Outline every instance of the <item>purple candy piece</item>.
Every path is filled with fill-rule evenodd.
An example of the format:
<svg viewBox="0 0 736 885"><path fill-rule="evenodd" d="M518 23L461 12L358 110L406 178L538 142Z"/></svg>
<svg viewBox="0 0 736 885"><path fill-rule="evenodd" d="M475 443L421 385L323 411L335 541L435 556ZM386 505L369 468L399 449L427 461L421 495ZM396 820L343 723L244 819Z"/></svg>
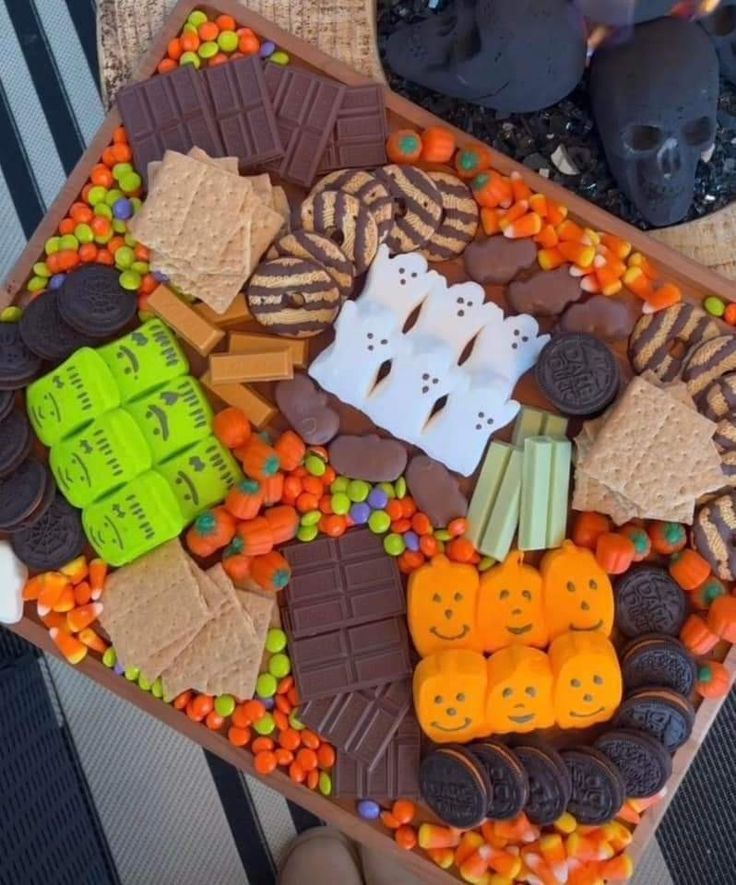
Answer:
<svg viewBox="0 0 736 885"><path fill-rule="evenodd" d="M275 707L275 702L273 697L268 697L266 698L258 696L261 701L266 709L267 710L271 710Z"/></svg>
<svg viewBox="0 0 736 885"><path fill-rule="evenodd" d="M121 197L114 204L112 208L113 214L116 219L122 220L126 220L132 217L133 213L133 205L129 199Z"/></svg>
<svg viewBox="0 0 736 885"><path fill-rule="evenodd" d="M364 799L357 802L357 812L360 817L366 820L376 820L380 816L381 808L374 800Z"/></svg>
<svg viewBox="0 0 736 885"><path fill-rule="evenodd" d="M357 525L362 525L368 522L370 516L371 510L370 506L365 502L361 502L352 504L349 513L353 521Z"/></svg>
<svg viewBox="0 0 736 885"><path fill-rule="evenodd" d="M268 58L273 54L276 49L276 47L274 43L270 41L264 41L261 45L259 52L259 56L262 58Z"/></svg>
<svg viewBox="0 0 736 885"><path fill-rule="evenodd" d="M63 273L59 273L52 276L49 282L49 289L56 289L60 288L63 284L67 275Z"/></svg>
<svg viewBox="0 0 736 885"><path fill-rule="evenodd" d="M116 662L113 668L114 673L117 675L123 675L125 671L125 668L118 662Z"/></svg>
<svg viewBox="0 0 736 885"><path fill-rule="evenodd" d="M405 545L408 550L415 551L419 550L420 543L418 535L412 531L408 531L403 534L403 537Z"/></svg>
<svg viewBox="0 0 736 885"><path fill-rule="evenodd" d="M168 276L161 271L153 271L153 275L156 280L161 283L168 282Z"/></svg>
<svg viewBox="0 0 736 885"><path fill-rule="evenodd" d="M385 508L388 502L388 497L385 491L376 487L371 490L367 499L367 502L372 509L377 510L381 510Z"/></svg>

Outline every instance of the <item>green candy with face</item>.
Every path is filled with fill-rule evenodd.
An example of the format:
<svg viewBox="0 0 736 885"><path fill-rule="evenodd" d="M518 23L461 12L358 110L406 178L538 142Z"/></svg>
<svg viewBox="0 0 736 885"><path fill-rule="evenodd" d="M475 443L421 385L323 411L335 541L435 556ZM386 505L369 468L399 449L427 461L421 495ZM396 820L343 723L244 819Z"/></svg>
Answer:
<svg viewBox="0 0 736 885"><path fill-rule="evenodd" d="M144 436L134 419L124 410L117 408L98 417L87 427L70 437L55 444L50 450L50 465L59 488L70 503L79 508L85 507L127 482L151 467L152 461L151 452Z"/></svg>
<svg viewBox="0 0 736 885"><path fill-rule="evenodd" d="M46 446L52 446L60 440L83 428L99 416L120 404L120 394L112 374L98 352L84 346L56 368L31 384L26 391L27 411L36 435Z"/></svg>

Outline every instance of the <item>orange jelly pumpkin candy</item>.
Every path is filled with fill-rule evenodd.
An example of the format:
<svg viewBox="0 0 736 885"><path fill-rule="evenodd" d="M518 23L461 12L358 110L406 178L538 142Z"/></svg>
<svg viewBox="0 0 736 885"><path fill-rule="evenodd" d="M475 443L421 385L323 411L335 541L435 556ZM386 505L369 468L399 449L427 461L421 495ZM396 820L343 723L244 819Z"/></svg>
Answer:
<svg viewBox="0 0 736 885"><path fill-rule="evenodd" d="M599 631L607 637L611 633L614 616L614 598L610 579L590 550L578 547L571 541L565 540L560 548L549 552L543 558L540 569L542 577L546 621L551 641L567 631Z"/></svg>
<svg viewBox="0 0 736 885"><path fill-rule="evenodd" d="M467 650L454 649L433 654L422 659L415 670L413 680L413 695L416 714L421 728L430 739L437 743L465 742L488 733L485 717L485 710L487 683L487 668L485 659L481 654Z"/></svg>
<svg viewBox="0 0 736 885"><path fill-rule="evenodd" d="M488 690L486 708L486 723L491 733L502 734L514 732L523 733L552 726L555 720L553 704L553 677L548 656L538 649L518 645L514 645L499 651L488 660Z"/></svg>
<svg viewBox="0 0 736 885"><path fill-rule="evenodd" d="M425 565L414 571L409 578L407 596L407 620L412 639L419 654L425 656L453 648L461 648L477 651L483 651L483 643L477 624L477 609L479 578L475 566L452 562L443 555L438 555Z"/></svg>
<svg viewBox="0 0 736 885"><path fill-rule="evenodd" d="M524 553L513 549L503 563L493 567L483 574L480 583L478 613L478 622L484 650L488 652L494 652L509 645L518 644L544 648L549 640L543 603L542 578L537 569L524 563Z"/></svg>
<svg viewBox="0 0 736 885"><path fill-rule="evenodd" d="M562 728L581 728L611 719L622 698L622 677L618 659L613 644L600 632L567 632L557 637L550 646L549 657L554 680L554 708L557 724Z"/></svg>

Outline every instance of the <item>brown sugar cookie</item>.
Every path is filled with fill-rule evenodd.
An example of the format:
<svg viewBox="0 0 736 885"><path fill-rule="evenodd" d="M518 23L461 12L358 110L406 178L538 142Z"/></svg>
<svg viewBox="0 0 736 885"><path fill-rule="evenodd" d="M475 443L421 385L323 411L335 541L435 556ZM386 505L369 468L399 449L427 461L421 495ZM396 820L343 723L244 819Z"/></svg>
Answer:
<svg viewBox="0 0 736 885"><path fill-rule="evenodd" d="M324 191L306 199L302 204L300 212L301 222L304 229L318 233L332 240L354 265L356 274L361 274L366 270L375 256L378 246L378 232L376 224L372 216L365 206L356 197L341 191Z"/></svg>
<svg viewBox="0 0 736 885"><path fill-rule="evenodd" d="M718 497L702 506L696 513L692 531L692 541L699 553L707 560L717 577L729 581L736 579L736 492L732 491Z"/></svg>
<svg viewBox="0 0 736 885"><path fill-rule="evenodd" d="M374 174L363 170L345 169L332 172L321 179L312 189L309 196L313 196L325 190L334 191L342 191L357 197L360 201L369 211L377 225L379 244L385 241L393 225L394 211L394 201L385 184Z"/></svg>
<svg viewBox="0 0 736 885"><path fill-rule="evenodd" d="M325 269L315 262L295 257L286 256L260 263L251 278L246 291L248 306L254 319L274 334L296 338L312 337L329 328L336 318L341 302L339 291L333 279Z"/></svg>
<svg viewBox="0 0 736 885"><path fill-rule="evenodd" d="M437 171L431 171L427 173L440 193L442 211L439 226L420 253L430 261L435 262L447 261L462 253L468 244L473 240L478 226L479 208L468 186L453 174Z"/></svg>
<svg viewBox="0 0 736 885"><path fill-rule="evenodd" d="M387 245L392 253L401 254L414 251L425 246L439 227L442 213L442 202L439 190L428 174L412 166L401 166L393 164L385 166L375 172L377 176L386 186L394 201L394 217L392 226L386 240Z"/></svg>
<svg viewBox="0 0 736 885"><path fill-rule="evenodd" d="M713 421L718 421L732 412L736 412L736 372L726 374L712 382L705 390L699 399L699 409L703 415Z"/></svg>
<svg viewBox="0 0 736 885"><path fill-rule="evenodd" d="M705 391L713 381L728 373L736 370L736 335L726 334L710 338L699 345L688 357L682 373L682 378L687 384L689 393L695 398Z"/></svg>
<svg viewBox="0 0 736 885"><path fill-rule="evenodd" d="M635 325L629 341L629 354L634 370L640 374L649 368L660 380L669 381L677 378L690 351L705 341L720 335L720 329L717 323L704 311L686 302L681 302L666 309L642 316ZM670 352L676 344L680 346L674 353Z"/></svg>
<svg viewBox="0 0 736 885"><path fill-rule="evenodd" d="M320 234L304 230L298 230L281 238L274 246L277 256L291 256L313 261L324 267L333 279L339 290L342 297L347 298L351 292L354 278L354 267L337 244Z"/></svg>

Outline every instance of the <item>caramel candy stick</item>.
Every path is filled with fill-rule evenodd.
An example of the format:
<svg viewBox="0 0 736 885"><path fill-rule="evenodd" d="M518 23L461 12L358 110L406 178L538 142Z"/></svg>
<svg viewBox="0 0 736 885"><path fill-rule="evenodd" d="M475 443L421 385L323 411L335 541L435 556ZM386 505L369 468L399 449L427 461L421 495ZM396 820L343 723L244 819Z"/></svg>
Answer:
<svg viewBox="0 0 736 885"><path fill-rule="evenodd" d="M163 320L180 337L189 344L202 356L207 356L222 339L226 335L224 331L213 326L199 315L189 306L164 285L159 285L150 296L147 303L150 310Z"/></svg>
<svg viewBox="0 0 736 885"><path fill-rule="evenodd" d="M308 339L287 339L262 334L234 332L229 335L228 349L230 353L263 353L273 351L291 350L293 367L305 368L308 355Z"/></svg>
<svg viewBox="0 0 736 885"><path fill-rule="evenodd" d="M234 325L252 320L252 316L248 307L244 293L240 292L223 313L219 314L212 309L209 305L203 302L196 303L193 307L194 311L211 324L221 328L227 328Z"/></svg>
<svg viewBox="0 0 736 885"><path fill-rule="evenodd" d="M199 379L201 383L219 399L231 406L241 409L258 430L267 425L277 413L276 407L259 394L242 384L232 383L217 385L213 383L209 372L205 372Z"/></svg>
<svg viewBox="0 0 736 885"><path fill-rule="evenodd" d="M210 373L214 384L219 384L287 380L293 378L293 366L291 353L288 349L256 353L228 354L215 354L210 357Z"/></svg>

